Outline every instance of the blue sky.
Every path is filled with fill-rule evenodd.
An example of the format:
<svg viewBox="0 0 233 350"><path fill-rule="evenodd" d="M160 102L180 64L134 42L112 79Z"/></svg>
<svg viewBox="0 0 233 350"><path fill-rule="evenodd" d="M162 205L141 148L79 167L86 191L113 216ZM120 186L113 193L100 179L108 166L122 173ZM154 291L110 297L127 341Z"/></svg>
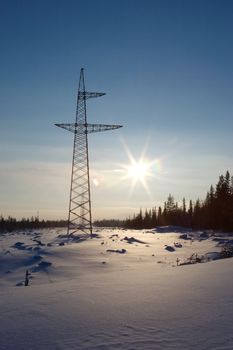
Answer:
<svg viewBox="0 0 233 350"><path fill-rule="evenodd" d="M93 218L109 217L124 218L141 208L162 204L170 192L179 203L184 195L188 199L204 198L211 183L216 184L219 175L227 170L233 173L232 151L233 107L232 93L233 89L233 1L182 0L108 1L49 0L35 1L1 0L0 5L0 35L1 41L0 78L0 214L20 217L35 215L39 211L42 218L66 218L67 213L72 151L72 134L55 127L53 123L74 122L76 95L80 68L84 66L87 90L107 92L106 96L88 101L88 122L125 125L119 130L89 136L92 179L98 179L99 186L92 186ZM159 158L159 166L153 165L150 170L153 176L147 177L148 194L139 180L131 192L132 178L123 178L121 170L130 162L125 147L129 148L135 160L139 160L142 150L148 162Z"/></svg>

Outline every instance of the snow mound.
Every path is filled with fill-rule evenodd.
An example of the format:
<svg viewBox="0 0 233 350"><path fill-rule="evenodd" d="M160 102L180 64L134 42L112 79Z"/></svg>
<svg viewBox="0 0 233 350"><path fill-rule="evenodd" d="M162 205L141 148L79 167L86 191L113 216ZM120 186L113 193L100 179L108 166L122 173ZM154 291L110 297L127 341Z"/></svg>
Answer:
<svg viewBox="0 0 233 350"><path fill-rule="evenodd" d="M138 239L133 238L135 237L130 237L130 238L126 236L127 237L125 237L120 241L125 241L130 244L134 243L138 243L145 244L145 242Z"/></svg>
<svg viewBox="0 0 233 350"><path fill-rule="evenodd" d="M170 252L174 252L175 250L175 248L171 246L166 245L165 248L166 250Z"/></svg>
<svg viewBox="0 0 233 350"><path fill-rule="evenodd" d="M126 249L114 249L116 250L112 249L105 250L108 252L112 252L121 254L125 254L127 252Z"/></svg>
<svg viewBox="0 0 233 350"><path fill-rule="evenodd" d="M48 270L46 269L52 265L52 263L51 262L45 261L41 261L39 264L31 269L31 272L36 272Z"/></svg>

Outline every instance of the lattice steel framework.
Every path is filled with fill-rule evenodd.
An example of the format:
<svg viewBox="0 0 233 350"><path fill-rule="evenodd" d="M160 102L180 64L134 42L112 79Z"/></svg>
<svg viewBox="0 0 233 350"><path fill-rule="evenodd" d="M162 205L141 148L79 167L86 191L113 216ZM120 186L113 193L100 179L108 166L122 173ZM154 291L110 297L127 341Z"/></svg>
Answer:
<svg viewBox="0 0 233 350"><path fill-rule="evenodd" d="M69 209L67 235L71 236L75 234L83 233L92 235L92 220L91 207L90 184L89 164L88 145L88 139L87 134L90 133L98 132L115 129L122 127L121 125L89 124L87 123L86 100L90 98L99 97L105 95L105 93L91 92L87 92L85 89L84 74L84 69L81 67L80 75L77 99L76 114L75 123L55 124L57 126L67 130L74 134L73 153L71 179Z"/></svg>

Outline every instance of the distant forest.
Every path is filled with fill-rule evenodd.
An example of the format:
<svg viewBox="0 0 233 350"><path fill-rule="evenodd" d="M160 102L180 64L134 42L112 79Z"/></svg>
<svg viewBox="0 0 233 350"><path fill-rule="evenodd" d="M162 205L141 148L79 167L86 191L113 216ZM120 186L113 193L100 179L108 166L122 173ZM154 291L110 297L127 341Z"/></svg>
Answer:
<svg viewBox="0 0 233 350"><path fill-rule="evenodd" d="M171 225L181 226L196 229L213 229L227 231L233 231L233 176L227 171L225 175L220 176L215 188L211 185L204 200L197 199L196 202L189 200L188 205L184 197L180 207L173 197L170 193L167 200L164 203L163 209L161 206L142 211L142 209L131 218L124 220L99 220L94 222L94 226L101 227L119 227L135 229L150 229L158 226ZM67 220L39 220L38 216L30 219L25 219L17 220L11 217L6 218L0 217L0 232L10 232L14 230L35 229L58 227L67 227Z"/></svg>
<svg viewBox="0 0 233 350"><path fill-rule="evenodd" d="M0 216L0 232L11 232L15 230L34 229L50 228L59 227L67 227L67 220L41 220L40 221L38 217L32 217L29 219L28 217L27 219L23 218L20 220L18 220L10 216L6 219L2 216Z"/></svg>
<svg viewBox="0 0 233 350"><path fill-rule="evenodd" d="M214 229L226 231L233 231L233 179L228 170L225 176L221 175L215 188L211 185L204 200L197 199L195 203L191 200L189 200L188 205L185 198L183 198L182 205L178 205L173 196L169 194L168 198L163 207L146 209L143 213L141 209L138 214L136 214L124 221L118 221L118 226L122 226L126 228L137 229L149 229L157 226L172 225L187 227L195 229ZM111 224L111 220L104 220L96 222L96 226L116 226Z"/></svg>

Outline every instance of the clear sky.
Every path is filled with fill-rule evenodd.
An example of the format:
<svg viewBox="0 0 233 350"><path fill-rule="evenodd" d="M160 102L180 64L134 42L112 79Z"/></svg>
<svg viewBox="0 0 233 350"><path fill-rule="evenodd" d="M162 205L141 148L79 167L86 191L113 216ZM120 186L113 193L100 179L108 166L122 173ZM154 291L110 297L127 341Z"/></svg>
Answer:
<svg viewBox="0 0 233 350"><path fill-rule="evenodd" d="M89 135L93 214L93 218L124 218L141 208L161 205L170 192L179 203L184 196L188 199L204 198L209 186L216 183L219 175L227 170L233 173L232 151L233 111L233 1L221 0L98 0L81 1L77 0L0 0L0 122L0 214L21 217L35 216L38 211L43 218L67 218L73 140L71 133L55 127L53 123L74 122L76 97L80 67L85 67L86 90L106 92L106 96L88 101L88 119L89 123L123 124L124 128L114 131ZM143 154L142 163L148 167L143 178L136 179L131 168L127 172L126 167L130 165L129 150L136 163Z"/></svg>

